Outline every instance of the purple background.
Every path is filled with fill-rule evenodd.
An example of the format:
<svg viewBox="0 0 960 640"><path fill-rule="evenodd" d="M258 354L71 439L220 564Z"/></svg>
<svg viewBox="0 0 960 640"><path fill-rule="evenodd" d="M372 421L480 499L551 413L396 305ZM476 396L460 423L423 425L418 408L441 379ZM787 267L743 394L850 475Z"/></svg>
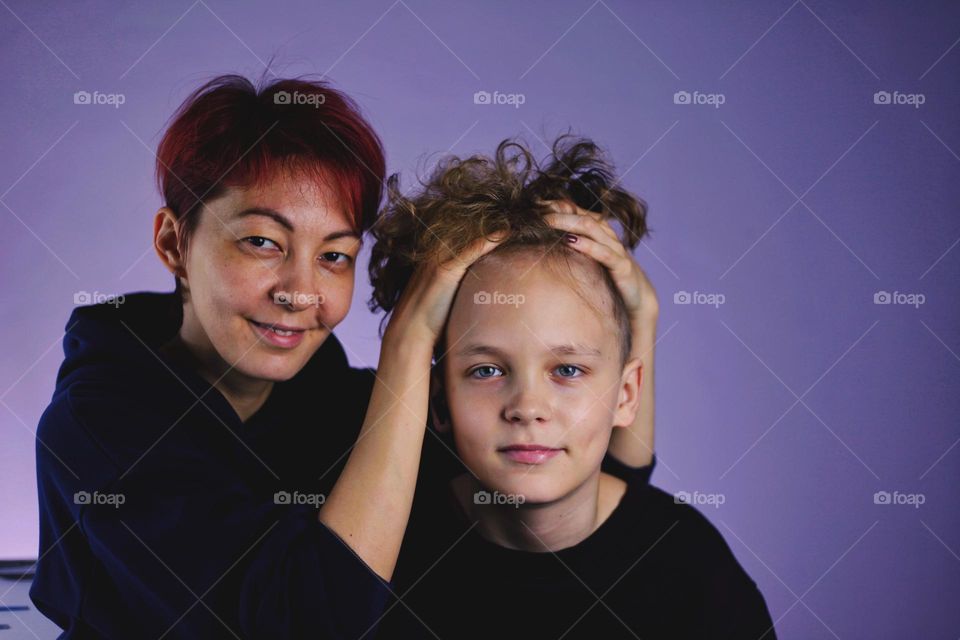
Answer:
<svg viewBox="0 0 960 640"><path fill-rule="evenodd" d="M272 55L277 74L325 73L360 102L385 142L390 170L409 171L432 164L436 151L489 152L502 137L521 134L536 148L569 126L607 146L629 187L649 201L654 234L635 254L658 289L662 307L657 378L657 484L668 490L724 495L724 505L701 507L763 590L782 638L957 638L959 630L960 550L958 393L960 337L956 283L960 274L960 124L960 6L948 3L856 2L592 2L273 2L254 7L216 0L153 3L71 2L58 7L22 0L4 0L0 13L3 89L0 98L0 231L3 235L0 442L1 557L35 557L37 541L33 429L53 390L62 333L77 291L112 293L173 288L151 247L152 215L161 203L152 182L153 153L166 120L190 90L212 75L233 71L257 78ZM360 270L353 310L337 332L356 365L376 364L378 318L368 313L366 271ZM124 94L123 106L75 105L72 94L79 90ZM522 107L473 103L476 91L523 94ZM876 91L923 94L924 105L874 104ZM924 295L922 306L873 304L878 291ZM677 91L724 95L722 106L674 103ZM923 495L924 505L874 504L877 491ZM681 291L724 295L720 307L673 302Z"/></svg>

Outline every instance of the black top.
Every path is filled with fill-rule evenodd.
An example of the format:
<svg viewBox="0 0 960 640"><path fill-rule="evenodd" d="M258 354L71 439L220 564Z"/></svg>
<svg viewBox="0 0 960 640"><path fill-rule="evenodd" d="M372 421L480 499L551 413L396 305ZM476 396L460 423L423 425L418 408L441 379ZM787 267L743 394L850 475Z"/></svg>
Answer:
<svg viewBox="0 0 960 640"><path fill-rule="evenodd" d="M524 552L501 547L484 539L457 503L445 479L434 482L421 475L414 512L394 580L395 592L403 601L392 599L377 638L485 638L505 639L609 638L675 639L679 638L772 639L776 636L765 602L752 579L747 575L716 528L692 506L677 503L673 496L647 483L652 466L639 470L611 466L609 456L603 468L628 480L628 487L617 508L594 533L577 545L552 553ZM434 454L448 456L445 446L435 448Z"/></svg>
<svg viewBox="0 0 960 640"><path fill-rule="evenodd" d="M223 396L194 372L160 359L155 350L179 330L183 311L174 294L128 294L123 303L76 308L63 341L65 355L53 398L40 421L37 434L37 466L40 507L40 550L30 597L39 610L67 631L60 638L236 638L354 638L366 632L379 618L390 589L336 535L317 520L318 505L336 480L361 427L373 382L373 371L351 368L337 339L331 335L295 378L276 384L264 406L244 424Z"/></svg>

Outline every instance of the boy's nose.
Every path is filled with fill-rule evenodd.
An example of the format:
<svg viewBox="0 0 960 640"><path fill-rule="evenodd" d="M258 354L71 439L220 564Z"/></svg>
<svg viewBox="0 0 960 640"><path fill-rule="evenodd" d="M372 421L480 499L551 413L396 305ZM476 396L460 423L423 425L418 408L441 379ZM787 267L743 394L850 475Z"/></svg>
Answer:
<svg viewBox="0 0 960 640"><path fill-rule="evenodd" d="M550 418L549 404L542 394L533 389L525 388L517 391L508 403L504 410L504 416L507 421L513 424L524 425L547 422Z"/></svg>

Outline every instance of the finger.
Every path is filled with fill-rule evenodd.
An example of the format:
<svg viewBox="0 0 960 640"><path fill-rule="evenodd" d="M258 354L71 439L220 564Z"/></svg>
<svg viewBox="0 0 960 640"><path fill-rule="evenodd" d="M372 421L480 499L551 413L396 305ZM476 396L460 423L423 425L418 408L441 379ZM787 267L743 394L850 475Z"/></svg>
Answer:
<svg viewBox="0 0 960 640"><path fill-rule="evenodd" d="M591 211L578 207L571 202L567 201L550 201L549 205L552 211L546 218L556 215L571 215L580 216L592 219L602 226L604 232L612 239L619 241L619 238L609 223L609 218L603 214Z"/></svg>
<svg viewBox="0 0 960 640"><path fill-rule="evenodd" d="M577 206L576 204L568 200L554 200L550 201L541 201L541 203L550 208L554 213L574 215L583 215L599 221L604 218L603 214L587 210Z"/></svg>
<svg viewBox="0 0 960 640"><path fill-rule="evenodd" d="M595 212L589 211L578 206L570 200L552 200L542 202L557 213L585 215L598 219L602 218L602 214Z"/></svg>
<svg viewBox="0 0 960 640"><path fill-rule="evenodd" d="M456 256L448 260L443 264L444 270L449 271L459 279L469 268L472 264L494 249L508 237L507 232L500 232L489 237L483 237L476 240L471 243Z"/></svg>
<svg viewBox="0 0 960 640"><path fill-rule="evenodd" d="M576 236L576 241L567 240L568 245L578 251L596 260L615 275L623 272L631 266L625 261L630 260L622 252L618 252L612 249L607 245L596 241L591 238L584 236Z"/></svg>
<svg viewBox="0 0 960 640"><path fill-rule="evenodd" d="M550 208L556 213L565 214L572 214L589 217L598 222L603 223L609 221L609 216L602 213L591 211L575 205L572 201L566 200L557 200L553 201L539 201ZM616 235L612 228L607 224L610 233L614 238Z"/></svg>
<svg viewBox="0 0 960 640"><path fill-rule="evenodd" d="M584 235L607 245L612 249L617 250L617 248L623 249L623 244L617 235L605 220L597 220L588 216L574 214L552 213L544 217L551 226L579 235Z"/></svg>

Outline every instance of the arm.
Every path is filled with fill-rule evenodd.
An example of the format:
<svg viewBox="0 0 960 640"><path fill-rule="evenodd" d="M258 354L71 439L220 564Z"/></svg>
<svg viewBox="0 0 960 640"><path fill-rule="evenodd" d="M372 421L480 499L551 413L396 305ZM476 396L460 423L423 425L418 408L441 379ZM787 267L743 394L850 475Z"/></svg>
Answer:
<svg viewBox="0 0 960 640"><path fill-rule="evenodd" d="M642 323L633 329L633 347L631 357L639 358L642 363L642 379L640 393L640 405L634 421L628 429L614 429L608 452L617 459L630 467L643 467L651 464L654 451L655 400L654 369L654 362L656 335L656 322L655 317L652 322Z"/></svg>
<svg viewBox="0 0 960 640"><path fill-rule="evenodd" d="M320 511L320 521L335 532L380 576L389 579L392 574L410 511L426 426L432 346L428 341L389 333L384 336L378 369L366 416L356 444L341 475Z"/></svg>
<svg viewBox="0 0 960 640"><path fill-rule="evenodd" d="M481 239L469 247L459 257L440 265L423 265L412 277L393 312L383 340L378 372L361 432L342 473L319 513L320 521L338 535L378 575L389 581L393 573L411 510L423 441L428 420L430 369L433 349L445 322L461 279L472 263L495 247L498 240Z"/></svg>

